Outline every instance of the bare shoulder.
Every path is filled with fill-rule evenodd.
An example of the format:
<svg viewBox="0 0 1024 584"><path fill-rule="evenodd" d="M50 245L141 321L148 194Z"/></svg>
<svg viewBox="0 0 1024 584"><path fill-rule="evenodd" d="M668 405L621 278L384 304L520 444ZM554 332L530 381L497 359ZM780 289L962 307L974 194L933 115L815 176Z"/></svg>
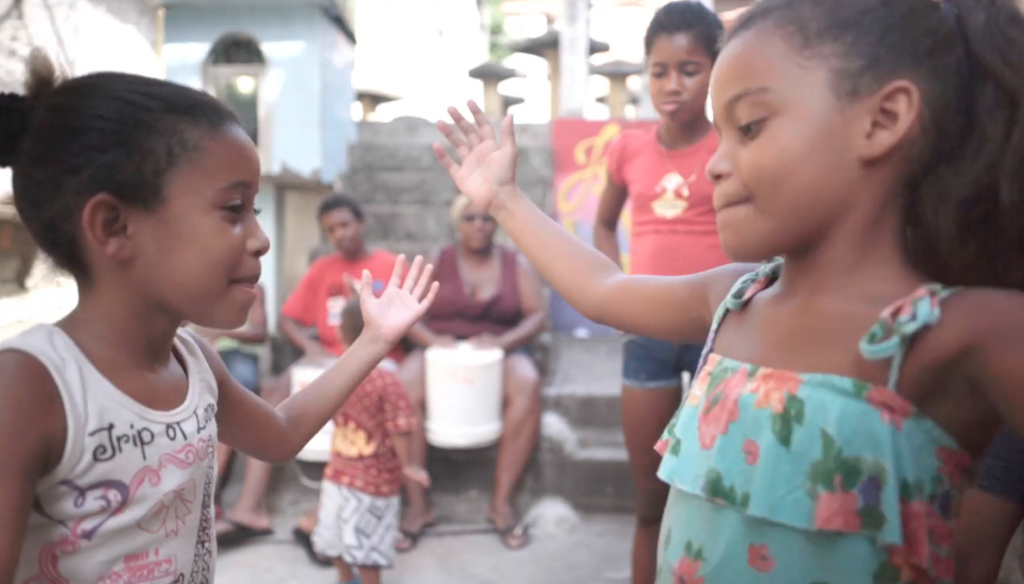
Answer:
<svg viewBox="0 0 1024 584"><path fill-rule="evenodd" d="M34 357L22 351L12 349L0 351L0 442L9 444L15 441L22 447L5 449L6 453L0 459L9 459L19 451L24 458L24 462L35 467L38 478L54 470L63 456L67 435L67 425L63 401L55 381L46 366Z"/></svg>
<svg viewBox="0 0 1024 584"><path fill-rule="evenodd" d="M943 320L962 328L964 332L973 331L982 332L989 331L994 332L1003 328L1024 323L1024 293L1015 290L979 287L963 289L952 294L943 303L942 308Z"/></svg>
<svg viewBox="0 0 1024 584"><path fill-rule="evenodd" d="M1016 343L1024 340L1024 293L1012 290L991 288L968 288L954 293L942 303L942 320L936 334L946 342L966 350L991 343Z"/></svg>
<svg viewBox="0 0 1024 584"><path fill-rule="evenodd" d="M755 272L760 268L760 264L744 263L733 263L721 266L705 272L700 275L704 280L709 300L716 306L721 303L740 279L749 274Z"/></svg>

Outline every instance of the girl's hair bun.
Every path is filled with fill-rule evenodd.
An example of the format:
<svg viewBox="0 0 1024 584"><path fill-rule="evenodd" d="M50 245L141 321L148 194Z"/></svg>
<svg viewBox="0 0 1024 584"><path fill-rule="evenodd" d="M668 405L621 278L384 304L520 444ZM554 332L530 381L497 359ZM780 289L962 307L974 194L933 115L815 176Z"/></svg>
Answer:
<svg viewBox="0 0 1024 584"><path fill-rule="evenodd" d="M11 93L0 93L0 168L9 167L14 165L31 120L31 109L28 98L22 95Z"/></svg>
<svg viewBox="0 0 1024 584"><path fill-rule="evenodd" d="M33 51L28 60L25 95L10 93L0 93L0 168L14 166L29 128L35 107L58 86L60 80L53 62L39 49Z"/></svg>

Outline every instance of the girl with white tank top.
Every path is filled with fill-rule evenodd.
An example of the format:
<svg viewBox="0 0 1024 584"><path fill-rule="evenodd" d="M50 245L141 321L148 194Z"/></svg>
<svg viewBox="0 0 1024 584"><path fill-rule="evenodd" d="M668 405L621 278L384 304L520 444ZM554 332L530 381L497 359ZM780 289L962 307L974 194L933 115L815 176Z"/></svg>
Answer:
<svg viewBox="0 0 1024 584"><path fill-rule="evenodd" d="M258 152L232 112L213 97L186 87L135 75L98 73L62 82L47 59L37 52L30 61L27 95L0 94L0 167L12 167L15 203L22 220L42 250L77 280L79 295L77 307L56 325L39 325L0 346L0 584L212 584L216 555L213 505L218 441L268 463L289 461L329 420L353 390L424 313L437 291L428 267L418 257L401 280L407 263L400 257L388 287L375 299L368 273L359 285L365 326L363 333L326 373L275 410L233 379L215 350L181 327L185 321L216 330L241 327L255 298L261 259L270 245L256 219L254 203L261 176Z"/></svg>

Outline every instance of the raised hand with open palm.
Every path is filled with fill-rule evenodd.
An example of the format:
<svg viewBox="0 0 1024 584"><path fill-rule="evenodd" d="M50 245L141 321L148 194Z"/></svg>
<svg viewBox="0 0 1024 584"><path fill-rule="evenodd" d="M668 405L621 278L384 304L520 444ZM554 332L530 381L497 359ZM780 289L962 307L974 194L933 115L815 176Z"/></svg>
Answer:
<svg viewBox="0 0 1024 584"><path fill-rule="evenodd" d="M512 117L507 115L501 123L500 140L496 137L490 121L483 112L474 102L470 101L468 106L473 118L473 122L468 121L454 106L448 109L453 125L438 121L438 127L456 153L457 160L452 158L440 144L433 144L433 150L438 159L451 176L459 190L478 205L487 208L504 192L516 190L515 180L517 156Z"/></svg>
<svg viewBox="0 0 1024 584"><path fill-rule="evenodd" d="M364 324L364 333L376 334L391 345L397 343L415 323L421 319L433 301L438 289L438 282L432 281L433 265L424 265L424 259L418 255L413 261L403 282L401 278L407 263L404 256L399 256L388 284L380 297L374 297L371 273L364 269L358 288Z"/></svg>

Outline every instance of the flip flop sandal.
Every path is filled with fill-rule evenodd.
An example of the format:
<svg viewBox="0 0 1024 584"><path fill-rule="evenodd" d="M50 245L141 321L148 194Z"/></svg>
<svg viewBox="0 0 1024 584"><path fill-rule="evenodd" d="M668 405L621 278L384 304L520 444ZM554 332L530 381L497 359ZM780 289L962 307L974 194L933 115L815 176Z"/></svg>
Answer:
<svg viewBox="0 0 1024 584"><path fill-rule="evenodd" d="M224 549L241 545L251 540L262 537L268 536L273 534L273 530L268 528L264 529L256 528L228 519L224 519L232 526L231 530L217 534L217 544L219 549Z"/></svg>
<svg viewBox="0 0 1024 584"><path fill-rule="evenodd" d="M322 556L315 551L312 545L311 539L311 535L298 527L295 527L292 532L293 537L306 553L310 561L315 564L322 567L329 567L333 566L333 561L329 558Z"/></svg>
<svg viewBox="0 0 1024 584"><path fill-rule="evenodd" d="M490 519L490 520L496 531L503 546L508 550L515 551L525 548L530 542L528 532L528 525L521 523L502 528L498 527L497 523Z"/></svg>
<svg viewBox="0 0 1024 584"><path fill-rule="evenodd" d="M424 524L416 531L400 529L399 531L405 542L408 542L404 545L400 545L403 540L396 541L395 550L399 553L408 553L414 550L417 546L419 541L427 530L436 524L436 520Z"/></svg>

